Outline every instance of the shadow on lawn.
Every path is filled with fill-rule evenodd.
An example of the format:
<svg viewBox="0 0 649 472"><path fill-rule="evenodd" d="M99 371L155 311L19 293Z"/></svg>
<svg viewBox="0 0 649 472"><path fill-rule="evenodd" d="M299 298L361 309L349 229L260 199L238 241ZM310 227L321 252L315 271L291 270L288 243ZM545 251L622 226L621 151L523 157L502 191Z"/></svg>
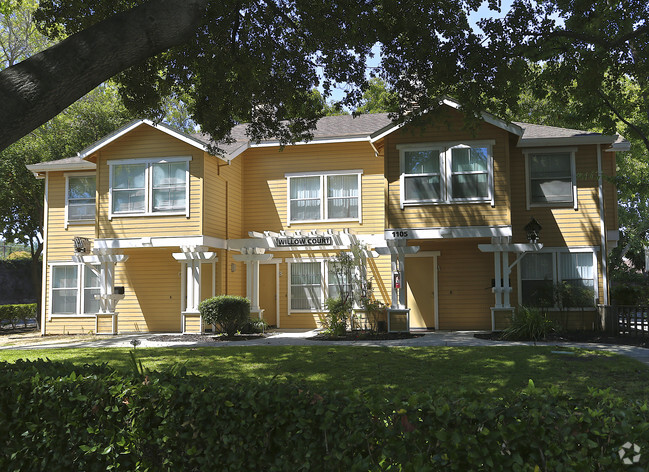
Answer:
<svg viewBox="0 0 649 472"><path fill-rule="evenodd" d="M358 389L370 392L410 392L442 387L453 389L476 389L487 394L498 395L524 388L532 378L537 387L557 386L573 394L587 394L588 387L607 388L633 398L647 398L645 386L649 380L649 369L633 360L601 352L579 351L572 355L552 354L556 347L542 346L392 348L384 347L293 346L287 347L273 346L233 347L218 349L207 347L185 348L153 348L137 349L136 354L146 368L153 370L167 369L178 363L185 362L189 372L244 384L275 380L303 384L313 389L325 388L342 390ZM119 369L128 369L128 349L82 350L67 353L67 358L74 362L107 362Z"/></svg>

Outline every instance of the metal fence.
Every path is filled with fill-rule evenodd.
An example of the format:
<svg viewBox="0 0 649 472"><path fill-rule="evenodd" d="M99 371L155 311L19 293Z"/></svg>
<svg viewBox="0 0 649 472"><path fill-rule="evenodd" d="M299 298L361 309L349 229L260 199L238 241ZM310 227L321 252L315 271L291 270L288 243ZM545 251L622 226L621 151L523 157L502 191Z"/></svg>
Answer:
<svg viewBox="0 0 649 472"><path fill-rule="evenodd" d="M609 334L636 337L649 337L649 306L616 305L618 306L605 306L603 312L606 330Z"/></svg>

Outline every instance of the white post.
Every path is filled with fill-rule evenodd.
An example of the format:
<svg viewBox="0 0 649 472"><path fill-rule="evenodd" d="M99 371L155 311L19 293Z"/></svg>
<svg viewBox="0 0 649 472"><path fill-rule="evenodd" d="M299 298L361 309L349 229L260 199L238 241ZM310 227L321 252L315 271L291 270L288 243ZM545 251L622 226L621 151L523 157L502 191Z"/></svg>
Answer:
<svg viewBox="0 0 649 472"><path fill-rule="evenodd" d="M405 254L400 250L398 256L399 265L399 269L401 276L401 285L398 293L399 297L399 308L404 309L406 308L406 291L405 268Z"/></svg>
<svg viewBox="0 0 649 472"><path fill-rule="evenodd" d="M392 298L391 308L394 309L399 308L399 301L398 299L399 295L397 290L394 285L394 274L398 269L398 257L396 253L391 253L391 278L390 282L391 286L391 300Z"/></svg>
<svg viewBox="0 0 649 472"><path fill-rule="evenodd" d="M495 280L493 289L495 296L495 308L502 308L502 297L501 274L501 255L500 251L495 251L494 254Z"/></svg>
<svg viewBox="0 0 649 472"><path fill-rule="evenodd" d="M194 276L193 271L194 273L194 260L188 260L187 263L186 280L187 286L186 307L185 311L189 312L193 312L194 310L193 302L194 298L194 285L193 280Z"/></svg>
<svg viewBox="0 0 649 472"><path fill-rule="evenodd" d="M187 262L181 262L181 312L185 312L187 309Z"/></svg>
<svg viewBox="0 0 649 472"><path fill-rule="evenodd" d="M503 290L504 302L503 304L505 308L510 308L510 295L511 289L509 280L511 271L509 267L508 258L508 252L503 250L502 254L503 264L502 262L503 282Z"/></svg>
<svg viewBox="0 0 649 472"><path fill-rule="evenodd" d="M257 312L260 310L259 303L259 260L253 260L250 264L252 268L252 281L251 304L251 311Z"/></svg>

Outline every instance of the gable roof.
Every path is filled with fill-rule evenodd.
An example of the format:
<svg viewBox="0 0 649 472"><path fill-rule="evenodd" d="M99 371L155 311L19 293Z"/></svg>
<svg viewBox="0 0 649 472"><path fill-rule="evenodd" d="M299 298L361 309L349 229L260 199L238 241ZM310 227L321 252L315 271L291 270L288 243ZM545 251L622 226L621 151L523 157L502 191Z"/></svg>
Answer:
<svg viewBox="0 0 649 472"><path fill-rule="evenodd" d="M610 151L629 151L629 142L619 135L604 135L600 133L520 122L509 123L483 111L481 117L484 121L507 131L519 137L517 147L527 148L532 147L589 144L611 144ZM401 128L406 123L396 123L391 120L388 113L375 114L326 116L318 120L310 141L295 144L307 144L353 142L368 142L372 144ZM162 123L157 124L141 118L126 125L79 152L78 156L26 166L35 174L50 171L95 169L95 164L86 160L90 155L138 127L144 125L150 126L203 151L207 152L212 137L203 133L187 134ZM233 142L217 144L222 151L217 157L229 162L249 148L279 146L279 140L263 140L258 143L252 142L246 134L248 124L240 124L233 128L231 134ZM450 99L444 99L442 104L457 109L461 108L458 103Z"/></svg>

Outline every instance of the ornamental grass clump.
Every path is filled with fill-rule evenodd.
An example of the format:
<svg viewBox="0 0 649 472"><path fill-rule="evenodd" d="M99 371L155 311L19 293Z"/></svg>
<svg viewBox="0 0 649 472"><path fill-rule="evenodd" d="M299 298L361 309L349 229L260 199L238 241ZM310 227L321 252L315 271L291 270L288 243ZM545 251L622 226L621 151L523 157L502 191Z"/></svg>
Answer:
<svg viewBox="0 0 649 472"><path fill-rule="evenodd" d="M551 334L557 332L556 324L547 317L546 313L537 308L529 307L520 307L515 313L512 318L511 325L502 332L502 339L539 341L545 339Z"/></svg>
<svg viewBox="0 0 649 472"><path fill-rule="evenodd" d="M245 327L250 317L250 301L246 298L238 296L226 295L222 295L202 301L199 306L199 310L205 322L209 324L213 324L220 328L221 331L229 336L233 336Z"/></svg>

